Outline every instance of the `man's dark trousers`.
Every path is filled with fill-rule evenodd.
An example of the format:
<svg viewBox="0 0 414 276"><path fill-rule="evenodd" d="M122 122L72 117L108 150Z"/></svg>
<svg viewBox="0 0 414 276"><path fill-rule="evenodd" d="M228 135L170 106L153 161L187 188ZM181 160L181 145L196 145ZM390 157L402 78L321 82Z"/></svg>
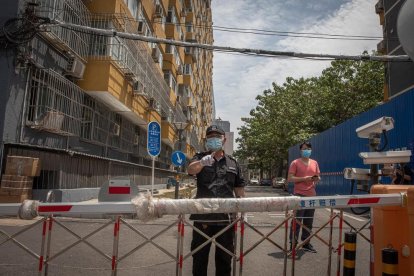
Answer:
<svg viewBox="0 0 414 276"><path fill-rule="evenodd" d="M315 209L301 209L296 211L296 220L300 222L309 229L312 230L313 225L314 215ZM300 229L302 228L302 232L301 239L303 241L307 239L310 235L310 232L297 223L296 224L296 231L295 235L296 245L297 245L298 238ZM292 244L292 238L293 222L295 221L292 221L292 225L290 233L290 240Z"/></svg>
<svg viewBox="0 0 414 276"><path fill-rule="evenodd" d="M193 276L207 276L207 271L211 242L206 245L199 251L193 255ZM216 246L215 258L216 274L218 276L231 276L232 256L218 247ZM231 227L222 234L216 238L216 242L220 244L225 248L231 252L234 252L234 227ZM203 223L198 222L194 222L194 226L210 237L216 234L229 224L224 225L208 224L204 224L205 228L203 227ZM193 237L191 245L191 252L206 241L206 238L194 230L193 231Z"/></svg>

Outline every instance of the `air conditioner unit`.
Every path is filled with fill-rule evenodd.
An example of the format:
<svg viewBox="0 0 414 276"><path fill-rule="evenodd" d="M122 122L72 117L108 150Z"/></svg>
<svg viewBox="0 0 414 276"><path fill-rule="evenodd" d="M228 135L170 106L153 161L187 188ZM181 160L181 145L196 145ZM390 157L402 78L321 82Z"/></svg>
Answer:
<svg viewBox="0 0 414 276"><path fill-rule="evenodd" d="M154 47L153 49L152 47L152 57L154 61L154 62L158 63L159 62L159 58L161 54L161 53L158 47Z"/></svg>
<svg viewBox="0 0 414 276"><path fill-rule="evenodd" d="M112 131L112 135L115 136L119 136L120 134L120 125L115 123L113 126Z"/></svg>
<svg viewBox="0 0 414 276"><path fill-rule="evenodd" d="M134 82L132 86L133 90L133 93L142 93L144 90L144 85L139 81L135 81L137 82Z"/></svg>
<svg viewBox="0 0 414 276"><path fill-rule="evenodd" d="M76 78L81 79L83 76L85 69L85 65L80 59L75 57L71 57L70 59L69 57L68 64L66 70L65 75L69 75Z"/></svg>
<svg viewBox="0 0 414 276"><path fill-rule="evenodd" d="M147 31L147 26L144 21L139 21L138 24L137 33L143 35L145 35Z"/></svg>
<svg viewBox="0 0 414 276"><path fill-rule="evenodd" d="M63 113L59 111L47 111L43 117L39 120L35 121L35 126L38 127L50 130L61 130L63 124L64 118L64 113Z"/></svg>
<svg viewBox="0 0 414 276"><path fill-rule="evenodd" d="M139 145L139 136L140 135L136 134L134 136L133 144L135 145Z"/></svg>
<svg viewBox="0 0 414 276"><path fill-rule="evenodd" d="M152 98L149 100L148 109L155 109L157 103L155 99L153 98Z"/></svg>
<svg viewBox="0 0 414 276"><path fill-rule="evenodd" d="M159 102L158 102L153 98L152 97L149 101L148 109L151 110L155 110L161 114L161 106Z"/></svg>
<svg viewBox="0 0 414 276"><path fill-rule="evenodd" d="M130 72L125 72L124 75L126 80L131 81L134 79L135 75L134 73Z"/></svg>
<svg viewBox="0 0 414 276"><path fill-rule="evenodd" d="M137 81L133 85L133 96L142 96L146 98L147 100L149 97L149 96L146 90L146 89L143 84Z"/></svg>

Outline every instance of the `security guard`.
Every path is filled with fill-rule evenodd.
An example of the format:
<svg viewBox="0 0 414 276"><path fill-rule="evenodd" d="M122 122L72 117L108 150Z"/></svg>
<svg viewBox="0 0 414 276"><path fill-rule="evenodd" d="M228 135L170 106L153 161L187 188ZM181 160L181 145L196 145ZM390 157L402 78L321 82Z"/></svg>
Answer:
<svg viewBox="0 0 414 276"><path fill-rule="evenodd" d="M238 164L234 158L224 153L223 146L226 140L224 131L218 125L212 125L206 129L206 152L198 153L192 158L188 167L188 174L197 176L197 191L196 198L225 198L244 197L244 190L245 182L240 173L240 169ZM194 220L194 227L198 229L210 237L216 234L224 228L230 223L230 214L221 213L219 214L192 214L189 219ZM208 260L211 243L209 243L193 255L193 275L198 276L202 276L207 275ZM215 259L216 269L216 275L225 276L231 276L231 266L232 256L227 253L218 247L216 247ZM231 227L216 238L215 241L231 252L234 252L234 229ZM206 238L193 229L193 239L191 245L191 250L193 251L206 241Z"/></svg>

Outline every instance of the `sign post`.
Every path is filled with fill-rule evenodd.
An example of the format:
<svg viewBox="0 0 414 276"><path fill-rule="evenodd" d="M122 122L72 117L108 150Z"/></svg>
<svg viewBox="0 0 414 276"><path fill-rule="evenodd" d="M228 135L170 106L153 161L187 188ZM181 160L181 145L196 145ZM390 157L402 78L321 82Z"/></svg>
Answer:
<svg viewBox="0 0 414 276"><path fill-rule="evenodd" d="M154 183L155 158L156 157L160 154L161 146L161 127L159 123L155 121L153 121L148 124L147 131L147 148L148 154L152 156L152 169L151 190L151 195L153 195Z"/></svg>
<svg viewBox="0 0 414 276"><path fill-rule="evenodd" d="M177 166L177 173L175 189L175 199L178 199L179 191L179 183L178 179L179 173L179 167L183 166L185 164L186 158L185 154L181 151L175 151L172 153L171 160L174 166Z"/></svg>

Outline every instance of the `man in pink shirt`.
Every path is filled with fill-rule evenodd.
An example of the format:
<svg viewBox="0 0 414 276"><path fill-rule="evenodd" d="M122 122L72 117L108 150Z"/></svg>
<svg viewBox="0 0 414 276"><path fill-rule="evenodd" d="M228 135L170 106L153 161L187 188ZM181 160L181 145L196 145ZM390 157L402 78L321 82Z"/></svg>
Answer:
<svg viewBox="0 0 414 276"><path fill-rule="evenodd" d="M300 145L301 158L292 161L288 173L288 181L294 183L294 195L303 197L314 196L316 195L315 186L320 179L320 172L318 162L309 158L312 151L312 147L310 142L305 142ZM302 228L301 240L304 241L310 236L310 232L312 229L315 209L301 209L296 211L296 219L309 229ZM317 253L309 241L303 245L303 249L313 253ZM301 229L300 225L296 222L295 240L295 244L297 244L300 229ZM291 250L292 248L292 226L290 234Z"/></svg>

